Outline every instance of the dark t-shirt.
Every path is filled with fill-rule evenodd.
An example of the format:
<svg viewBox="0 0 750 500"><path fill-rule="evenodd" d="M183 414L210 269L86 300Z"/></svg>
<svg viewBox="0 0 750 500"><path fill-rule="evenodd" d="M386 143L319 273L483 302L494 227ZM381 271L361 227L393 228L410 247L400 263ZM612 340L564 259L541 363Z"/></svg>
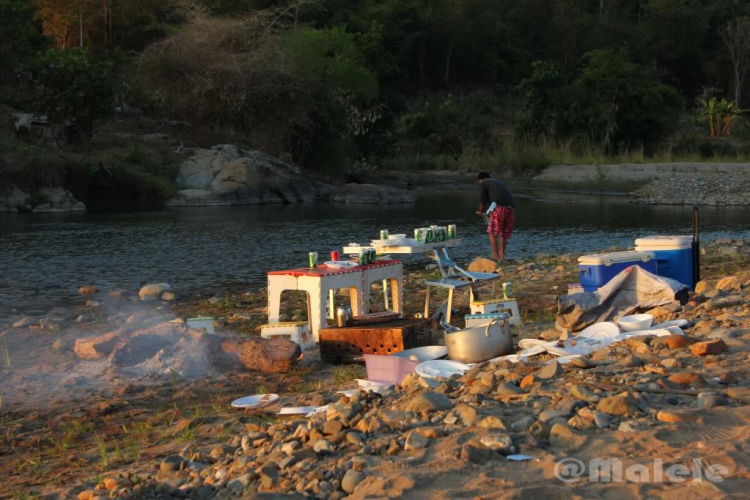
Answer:
<svg viewBox="0 0 750 500"><path fill-rule="evenodd" d="M515 207L512 195L509 190L503 182L496 179L489 178L483 180L480 185L480 200L486 210L493 201L500 207L505 206Z"/></svg>

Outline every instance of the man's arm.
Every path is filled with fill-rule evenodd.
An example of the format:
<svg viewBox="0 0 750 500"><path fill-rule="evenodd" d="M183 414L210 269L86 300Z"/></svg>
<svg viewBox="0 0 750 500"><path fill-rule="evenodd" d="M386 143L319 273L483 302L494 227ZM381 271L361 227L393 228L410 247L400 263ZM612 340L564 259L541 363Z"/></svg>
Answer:
<svg viewBox="0 0 750 500"><path fill-rule="evenodd" d="M485 183L480 184L480 196L479 209L477 213L481 216L485 213L485 208L488 204L488 200L489 196L488 189Z"/></svg>

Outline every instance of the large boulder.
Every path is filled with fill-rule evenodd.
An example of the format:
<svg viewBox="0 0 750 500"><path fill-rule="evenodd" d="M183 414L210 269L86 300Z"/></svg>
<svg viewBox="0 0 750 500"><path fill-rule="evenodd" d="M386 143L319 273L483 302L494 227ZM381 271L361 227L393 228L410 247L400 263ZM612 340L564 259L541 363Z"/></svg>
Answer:
<svg viewBox="0 0 750 500"><path fill-rule="evenodd" d="M168 203L173 206L196 205L229 205L306 202L316 200L316 190L312 179L299 168L289 165L270 155L258 152L244 150L234 145L221 145L205 150L199 150L181 165L176 179L178 190L177 196Z"/></svg>
<svg viewBox="0 0 750 500"><path fill-rule="evenodd" d="M0 212L15 212L20 210L23 211L27 211L31 208L26 204L29 197L27 193L16 187L14 186L4 189L0 189Z"/></svg>
<svg viewBox="0 0 750 500"><path fill-rule="evenodd" d="M388 186L383 186L371 184L347 184L331 195L330 200L337 203L358 204L384 204L411 203L415 202L415 197L413 192Z"/></svg>
<svg viewBox="0 0 750 500"><path fill-rule="evenodd" d="M57 212L80 211L86 211L85 204L75 199L71 192L61 188L43 188L39 190L38 195L47 202L34 207L33 212Z"/></svg>

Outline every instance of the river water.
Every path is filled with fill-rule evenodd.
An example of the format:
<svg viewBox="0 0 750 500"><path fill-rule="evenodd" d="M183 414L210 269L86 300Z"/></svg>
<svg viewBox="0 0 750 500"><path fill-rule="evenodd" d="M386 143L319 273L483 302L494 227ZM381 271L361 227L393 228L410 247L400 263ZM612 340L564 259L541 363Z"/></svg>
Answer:
<svg viewBox="0 0 750 500"><path fill-rule="evenodd" d="M79 285L95 283L105 290L120 288L135 291L146 282L169 282L177 294L214 293L228 284L246 283L249 290L264 285L267 270L305 266L308 251L318 251L322 256L350 242L368 243L383 227L393 233L411 233L415 226L456 224L465 244L451 252L460 262L490 252L483 224L475 214L477 206L475 190L423 194L414 206L363 206L323 204L213 208L209 207L118 213L32 214L0 214L0 319L16 306L29 313L42 313L51 305L83 302L76 292ZM691 234L691 207L631 205L626 197L516 191L516 230L508 248L508 258L531 256L539 252L558 253L597 251L613 246L630 247L636 237L657 234ZM750 235L750 210L737 208L706 208L701 211L702 237L706 240ZM407 264L428 264L424 257L408 257Z"/></svg>

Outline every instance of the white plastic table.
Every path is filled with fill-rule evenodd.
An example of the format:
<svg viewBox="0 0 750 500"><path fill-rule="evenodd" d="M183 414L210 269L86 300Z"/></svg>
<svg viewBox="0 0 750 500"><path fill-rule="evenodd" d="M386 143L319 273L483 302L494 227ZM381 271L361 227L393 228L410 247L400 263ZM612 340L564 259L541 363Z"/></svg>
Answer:
<svg viewBox="0 0 750 500"><path fill-rule="evenodd" d="M463 241L459 238L454 239L448 239L442 242L422 243L411 246L407 245L381 246L364 246L350 245L343 248L344 254L357 254L361 248L367 249L374 248L378 254L401 254L405 255L416 254L426 255L435 260L443 279L435 280L424 280L426 288L425 317L429 316L430 287L448 288L448 298L446 302L447 309L446 314L446 322L450 322L454 290L469 287L471 298L473 300L475 286L482 283L492 282L493 288L493 295L497 293L496 287L499 274L472 272L463 269L448 255L447 249L459 246Z"/></svg>

